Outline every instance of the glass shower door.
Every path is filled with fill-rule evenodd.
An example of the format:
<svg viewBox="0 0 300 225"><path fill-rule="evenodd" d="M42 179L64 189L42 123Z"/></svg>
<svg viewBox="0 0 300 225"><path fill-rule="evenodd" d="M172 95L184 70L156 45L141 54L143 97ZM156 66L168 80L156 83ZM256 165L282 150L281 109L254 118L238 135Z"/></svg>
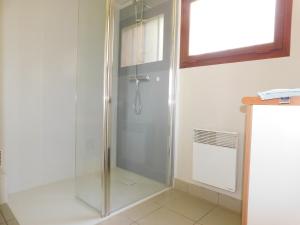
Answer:
<svg viewBox="0 0 300 225"><path fill-rule="evenodd" d="M172 121L171 99L173 83L172 72L173 14L173 0L79 0L77 100L76 135L76 183L77 197L90 206L98 210L102 215L106 215L166 189L170 187L172 174L172 153L170 149ZM107 38L107 29L110 33L114 26L114 38ZM109 4L114 15L107 15L107 4ZM106 27L108 20L110 28ZM112 68L109 68L112 60Z"/></svg>
<svg viewBox="0 0 300 225"><path fill-rule="evenodd" d="M77 102L76 133L76 185L77 197L84 202L95 209L104 214L103 207L104 196L102 180L103 172L102 170L104 161L103 156L103 99L104 77L105 36L106 22L106 0L79 0L78 49L78 64L77 87Z"/></svg>
<svg viewBox="0 0 300 225"><path fill-rule="evenodd" d="M173 38L173 0L132 0L128 1L116 0L115 4L114 25L115 29L114 36L114 51L112 85L112 127L111 164L110 199L111 211L115 211L166 189L171 183L171 174L170 129L171 125L169 99L172 83L170 71L172 58L171 53Z"/></svg>

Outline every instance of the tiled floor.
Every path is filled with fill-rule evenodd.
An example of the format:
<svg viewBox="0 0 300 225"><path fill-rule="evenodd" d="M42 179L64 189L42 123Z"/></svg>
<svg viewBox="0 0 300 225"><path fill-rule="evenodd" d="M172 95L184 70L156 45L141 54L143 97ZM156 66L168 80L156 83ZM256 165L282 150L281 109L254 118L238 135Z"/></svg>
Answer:
<svg viewBox="0 0 300 225"><path fill-rule="evenodd" d="M0 205L0 225L19 225L19 224L16 219L14 215L7 204L2 204L4 205Z"/></svg>
<svg viewBox="0 0 300 225"><path fill-rule="evenodd" d="M206 201L179 191L172 190L164 193L150 200L113 217L99 224L102 225L241 225L241 220L240 215L212 204Z"/></svg>
<svg viewBox="0 0 300 225"><path fill-rule="evenodd" d="M106 220L101 220L98 213L76 200L74 197L74 182L66 182L64 183L58 183L51 186L47 186L21 193L11 196L9 203L12 210L19 221L20 225L93 225L97 224L104 225L240 225L240 215L225 209L219 207L213 204L181 191L173 190L167 191L141 204L129 209ZM19 225L14 218L9 210L4 207L0 208L3 212L3 217L0 217L0 225L12 225ZM5 220L9 222L6 224Z"/></svg>

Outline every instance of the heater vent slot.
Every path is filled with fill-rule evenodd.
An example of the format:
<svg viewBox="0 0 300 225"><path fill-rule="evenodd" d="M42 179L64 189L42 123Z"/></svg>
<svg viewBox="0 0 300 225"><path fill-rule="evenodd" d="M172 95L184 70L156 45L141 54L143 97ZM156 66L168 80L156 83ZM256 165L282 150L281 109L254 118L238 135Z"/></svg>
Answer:
<svg viewBox="0 0 300 225"><path fill-rule="evenodd" d="M227 132L222 132L203 130L199 130L195 129L194 132L194 142L199 143L205 144L218 146L230 148L237 148L237 141L238 135L237 133Z"/></svg>

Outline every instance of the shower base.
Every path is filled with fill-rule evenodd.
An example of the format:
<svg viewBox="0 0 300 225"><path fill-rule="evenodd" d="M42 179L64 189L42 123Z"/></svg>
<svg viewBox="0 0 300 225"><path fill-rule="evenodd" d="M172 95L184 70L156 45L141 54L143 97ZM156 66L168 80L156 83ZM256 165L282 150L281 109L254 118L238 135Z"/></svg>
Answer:
<svg viewBox="0 0 300 225"><path fill-rule="evenodd" d="M10 195L8 203L15 215L21 225L94 225L102 221L98 212L76 198L75 179L67 180L55 183ZM111 207L112 211L116 211L125 207L131 204L165 189L167 187L160 183L133 173L119 168L112 169L111 192ZM95 174L84 178L84 185L81 186L81 190L85 191L84 196L98 202L97 197L101 195L92 191L93 190L101 190L94 187L94 185L99 183L99 175Z"/></svg>
<svg viewBox="0 0 300 225"><path fill-rule="evenodd" d="M133 203L141 200L147 197L163 190L167 187L163 184L150 179L120 168L116 167L111 170L110 197L111 195L110 202L111 211L113 212L123 208ZM94 196L101 196L101 189L99 188L100 182L100 173L95 173L78 179L79 195L80 199L91 204L94 208L99 209L101 208L100 201Z"/></svg>

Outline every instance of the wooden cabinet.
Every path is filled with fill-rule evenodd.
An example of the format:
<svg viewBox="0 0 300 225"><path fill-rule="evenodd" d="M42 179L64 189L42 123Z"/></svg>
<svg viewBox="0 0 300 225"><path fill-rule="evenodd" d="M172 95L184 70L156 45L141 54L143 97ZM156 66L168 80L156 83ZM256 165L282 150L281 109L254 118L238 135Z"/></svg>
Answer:
<svg viewBox="0 0 300 225"><path fill-rule="evenodd" d="M248 97L243 99L243 103L247 106L247 117L245 149L244 176L243 209L243 220L242 225L300 225L300 97L291 98L290 103L281 105L279 100L274 100L262 101L258 98L254 97Z"/></svg>

